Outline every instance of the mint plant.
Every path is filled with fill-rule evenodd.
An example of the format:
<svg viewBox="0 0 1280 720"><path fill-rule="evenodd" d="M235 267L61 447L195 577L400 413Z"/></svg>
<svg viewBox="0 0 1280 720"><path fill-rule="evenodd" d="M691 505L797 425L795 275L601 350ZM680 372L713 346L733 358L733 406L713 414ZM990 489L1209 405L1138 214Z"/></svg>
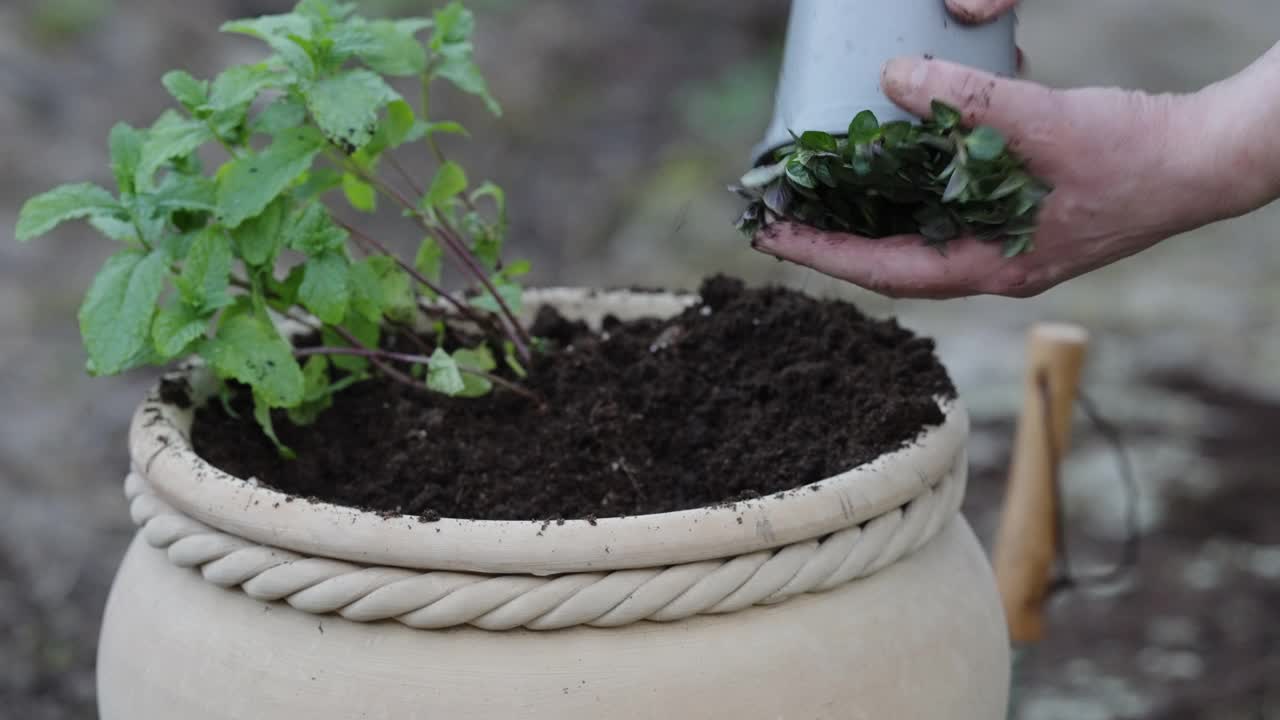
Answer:
<svg viewBox="0 0 1280 720"><path fill-rule="evenodd" d="M764 164L746 173L732 190L751 201L736 226L751 237L763 226L783 217L824 230L846 232L874 238L903 234L921 234L929 244L940 246L961 235L972 235L984 241L1001 241L1006 257L1031 251L1038 210L1052 188L1030 174L999 132L985 125L970 129L961 126L961 113L944 103L934 101L930 118L919 123L900 121L880 124L874 113L865 110L854 117L844 138L813 130L794 137L795 142L773 152Z"/></svg>
<svg viewBox="0 0 1280 720"><path fill-rule="evenodd" d="M502 112L472 57L473 14L456 0L427 18L372 21L355 14L355 4L327 0L301 0L291 13L227 22L221 30L259 38L272 52L264 61L231 67L209 81L175 69L161 81L182 110L167 110L147 129L119 123L110 132L109 147L116 192L88 183L67 184L28 200L20 212L15 236L25 242L66 221L82 219L123 247L106 262L88 289L78 316L91 375L110 375L198 355L224 384L233 380L252 388L256 419L274 440L270 410L283 408L294 423L307 424L330 405L335 392L374 375L453 396L482 396L499 384L532 397L532 393L496 373L500 362L522 378L533 352L531 339L518 321L527 262L503 263L506 217L504 192L489 181L473 186L464 169L441 152L438 135L467 133L458 123L431 118L430 91L438 79L480 99L495 114ZM414 258L405 259L356 226L351 216L374 211L380 201L394 203L423 238ZM394 154L415 148L435 158L435 176L425 187L409 176ZM277 328L272 312L309 327L323 339L320 346L296 347ZM465 292L452 294L442 288L442 266L448 257L468 280ZM392 332L421 343L421 354L385 351L382 341ZM439 341L433 348L412 331L423 312L434 319ZM416 105L394 88L387 78L415 78ZM224 162L207 171L200 153L210 147ZM449 353L444 337L474 341Z"/></svg>

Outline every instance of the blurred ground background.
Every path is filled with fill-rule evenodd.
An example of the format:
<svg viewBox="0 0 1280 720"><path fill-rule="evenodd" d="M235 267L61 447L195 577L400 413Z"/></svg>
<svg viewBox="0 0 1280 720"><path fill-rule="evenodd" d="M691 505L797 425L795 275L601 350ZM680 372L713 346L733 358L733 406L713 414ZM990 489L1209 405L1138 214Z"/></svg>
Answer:
<svg viewBox="0 0 1280 720"><path fill-rule="evenodd" d="M1280 207L1207 229L1031 300L981 299L943 303L889 302L753 254L730 227L738 202L725 191L768 118L787 3L762 0L473 0L480 17L479 58L507 111L501 120L483 118L476 104L445 97L444 114L466 121L485 144L454 149L472 167L506 186L512 207L513 251L535 260L537 283L691 286L714 269L848 298L934 337L975 419L969 516L987 543L993 532L1018 399L1024 330L1035 319L1069 320L1087 325L1095 339L1085 383L1105 414L1123 429L1141 481L1143 556L1133 577L1116 589L1063 596L1052 608L1050 635L1019 679L1015 715L1027 719L1196 718L1256 720L1280 717L1280 483L1275 473L1280 400ZM158 82L163 71L180 66L204 77L258 49L212 31L223 19L284 9L290 3L264 0L5 0L0 10L0 381L0 718L93 718L93 671L97 624L113 570L131 531L121 493L127 421L151 374L95 381L86 378L73 315L88 279L112 248L79 226L21 248L10 233L22 199L61 182L91 179L107 185L106 134L115 120L147 125L167 102ZM1031 77L1053 85L1116 84L1155 90L1191 90L1237 71L1280 39L1280 5L1271 0L1027 0L1021 13L1020 42L1029 53ZM1123 538L1125 499L1111 457L1097 433L1082 421L1065 476L1072 547L1080 564L1109 562ZM423 2L366 1L367 12L421 10Z"/></svg>

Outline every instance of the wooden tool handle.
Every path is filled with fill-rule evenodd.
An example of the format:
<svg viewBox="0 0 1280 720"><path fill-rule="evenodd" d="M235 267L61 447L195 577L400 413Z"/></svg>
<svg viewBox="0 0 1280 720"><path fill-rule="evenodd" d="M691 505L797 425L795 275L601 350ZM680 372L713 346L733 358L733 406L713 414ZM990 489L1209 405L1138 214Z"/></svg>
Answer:
<svg viewBox="0 0 1280 720"><path fill-rule="evenodd" d="M1071 420L1089 336L1084 329L1074 325L1045 323L1033 326L1028 335L1028 357L1021 414L1018 423L1001 521L994 548L993 562L1012 642L1025 643L1038 641L1044 633L1044 605L1057 548L1057 495L1053 480L1070 441ZM1047 381L1049 408L1045 407L1043 383Z"/></svg>

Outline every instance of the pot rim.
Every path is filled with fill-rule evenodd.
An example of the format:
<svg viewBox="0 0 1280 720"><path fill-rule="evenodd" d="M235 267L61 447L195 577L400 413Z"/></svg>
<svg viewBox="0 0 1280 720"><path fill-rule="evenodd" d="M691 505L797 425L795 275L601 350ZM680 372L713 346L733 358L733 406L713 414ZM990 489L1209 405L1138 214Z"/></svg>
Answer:
<svg viewBox="0 0 1280 720"><path fill-rule="evenodd" d="M248 479L237 478L205 461L192 450L189 431L195 410L162 402L157 382L135 412L130 429L130 452L134 468L164 501L191 518L244 539L305 554L363 563L426 570L542 575L655 567L730 557L818 538L865 522L901 506L938 485L952 473L965 473L969 418L959 399L938 399L945 421L896 451L815 483L747 501L672 512L547 523L536 520L472 520L445 518L427 524L415 516L382 514L329 503L296 498ZM563 288L527 291L529 309L552 303L567 314L596 324L605 313L626 317L674 314L697 300L694 295ZM209 374L197 365L185 365L165 378L186 378L201 397Z"/></svg>

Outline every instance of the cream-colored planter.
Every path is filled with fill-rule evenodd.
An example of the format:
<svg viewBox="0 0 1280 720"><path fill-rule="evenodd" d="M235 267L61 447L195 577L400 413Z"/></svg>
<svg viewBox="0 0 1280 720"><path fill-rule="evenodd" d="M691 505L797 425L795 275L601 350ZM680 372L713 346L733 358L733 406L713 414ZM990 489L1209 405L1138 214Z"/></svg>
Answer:
<svg viewBox="0 0 1280 720"><path fill-rule="evenodd" d="M1009 685L1009 653L1003 615L987 560L959 511L966 475L967 417L958 402L946 405L946 421L908 448L803 489L727 507L557 524L390 518L333 505L292 500L251 480L234 478L200 460L189 448L190 411L161 403L153 393L138 410L130 432L132 470L125 484L132 515L140 528L117 575L106 610L98 660L99 705L103 720L376 719L507 719L827 718L993 720L1004 717ZM627 317L676 313L691 300L683 296L550 290L531 294L531 304L553 302L567 314L596 322L605 314ZM200 389L201 371L185 370Z"/></svg>

